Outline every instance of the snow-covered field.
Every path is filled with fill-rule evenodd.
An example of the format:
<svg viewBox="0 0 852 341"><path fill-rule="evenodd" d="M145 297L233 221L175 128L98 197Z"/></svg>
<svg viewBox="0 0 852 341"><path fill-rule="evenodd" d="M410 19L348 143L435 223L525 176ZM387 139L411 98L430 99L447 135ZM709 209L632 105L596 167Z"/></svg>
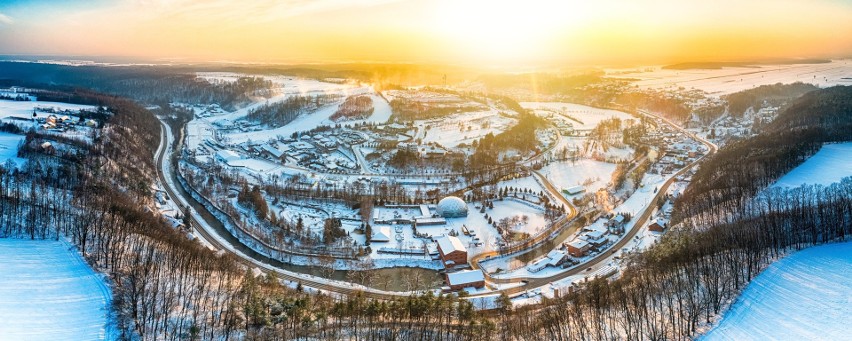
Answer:
<svg viewBox="0 0 852 341"><path fill-rule="evenodd" d="M475 140L479 139L490 133L496 135L508 129L510 126L515 124L516 120L511 118L505 117L500 115L497 110L488 110L490 111L470 112L447 116L439 119L421 121L417 121L415 125L418 127L418 134L417 138L422 138L424 143L430 143L434 142L448 148L454 148L463 143L470 144ZM428 131L424 128L429 125Z"/></svg>
<svg viewBox="0 0 852 341"><path fill-rule="evenodd" d="M774 263L752 281L717 326L704 336L701 340L849 340L852 333L852 326L848 323L852 310L852 242L813 247L796 253Z"/></svg>
<svg viewBox="0 0 852 341"><path fill-rule="evenodd" d="M37 102L27 101L20 101L0 100L0 118L11 116L23 118L32 118L33 109L37 107L40 108L53 108L57 110L68 110L77 111L83 109L93 110L97 108L87 105L82 105L54 102L45 102L41 101ZM47 115L42 112L39 112L39 117L43 117Z"/></svg>
<svg viewBox="0 0 852 341"><path fill-rule="evenodd" d="M852 176L852 142L824 145L818 152L803 163L788 173L776 182L772 187L797 187L806 184L830 185L832 183L838 182L843 178Z"/></svg>
<svg viewBox="0 0 852 341"><path fill-rule="evenodd" d="M563 117L568 116L572 118L568 122L572 124L575 130L590 130L597 126L601 121L613 118L618 118L622 120L626 120L635 119L635 117L621 111L597 108L572 103L550 102L521 102L520 104L523 108L533 110L542 113L550 112Z"/></svg>
<svg viewBox="0 0 852 341"><path fill-rule="evenodd" d="M836 85L852 85L852 61L846 60L835 60L830 63L815 64L766 65L750 67L735 67L715 69L668 70L657 67L651 72L644 72L620 73L609 77L640 79L633 83L644 89L675 89L679 87L702 90L711 95L720 96L768 84L801 82L813 84L823 88Z"/></svg>
<svg viewBox="0 0 852 341"><path fill-rule="evenodd" d="M22 135L0 132L0 165L4 165L9 160L13 161L19 168L25 163L25 159L17 157L18 147L25 137Z"/></svg>
<svg viewBox="0 0 852 341"><path fill-rule="evenodd" d="M579 185L583 185L587 192L593 192L601 188L606 187L606 184L611 181L611 176L617 166L615 164L586 159L581 159L576 162L554 162L542 168L540 172L553 184L563 189Z"/></svg>
<svg viewBox="0 0 852 341"><path fill-rule="evenodd" d="M0 239L0 305L0 339L9 340L110 340L116 338L113 328L107 325L111 296L110 291L99 276L83 260L79 253L67 243L60 241L8 239Z"/></svg>

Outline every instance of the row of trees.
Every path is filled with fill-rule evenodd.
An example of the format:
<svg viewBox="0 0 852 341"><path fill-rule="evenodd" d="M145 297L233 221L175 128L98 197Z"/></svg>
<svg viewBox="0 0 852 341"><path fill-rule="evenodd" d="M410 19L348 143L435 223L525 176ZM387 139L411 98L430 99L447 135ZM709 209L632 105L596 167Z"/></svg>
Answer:
<svg viewBox="0 0 852 341"><path fill-rule="evenodd" d="M342 95L332 95L296 96L289 97L283 101L272 103L268 103L249 111L247 115L248 120L254 121L274 127L279 127L290 123L300 115L309 111L339 100Z"/></svg>

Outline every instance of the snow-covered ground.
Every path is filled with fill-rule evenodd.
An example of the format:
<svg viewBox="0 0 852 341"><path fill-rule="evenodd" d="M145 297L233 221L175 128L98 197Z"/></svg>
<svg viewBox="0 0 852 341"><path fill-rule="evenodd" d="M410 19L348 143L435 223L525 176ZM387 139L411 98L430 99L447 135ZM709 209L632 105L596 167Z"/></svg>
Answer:
<svg viewBox="0 0 852 341"><path fill-rule="evenodd" d="M848 323L852 310L852 241L814 247L798 252L771 265L751 282L718 325L701 339L706 340L848 340L852 334L852 326Z"/></svg>
<svg viewBox="0 0 852 341"><path fill-rule="evenodd" d="M822 87L828 87L836 85L852 85L852 61L846 60L835 60L830 63L816 64L765 65L749 67L728 67L717 69L668 70L656 67L650 72L641 71L628 73L610 74L609 77L640 79L632 83L644 89L676 89L680 87L703 90L711 95L720 96L768 84L801 82L813 84ZM610 73L621 70L609 70Z"/></svg>
<svg viewBox="0 0 852 341"><path fill-rule="evenodd" d="M496 109L486 111L461 113L444 117L437 119L416 121L415 126L419 129L416 138L422 138L423 143L430 143L434 142L448 148L454 148L463 143L470 144L475 140L479 139L490 133L496 135L506 130L511 126L515 124L516 120L500 115ZM428 125L429 129L425 129Z"/></svg>
<svg viewBox="0 0 852 341"><path fill-rule="evenodd" d="M621 111L597 108L572 103L552 102L521 102L520 104L523 108L533 110L542 113L550 112L560 116L573 118L568 121L577 130L590 130L597 126L601 121L613 118L618 118L622 120L630 120L636 118Z"/></svg>
<svg viewBox="0 0 852 341"><path fill-rule="evenodd" d="M0 100L0 118L7 117L32 118L32 115L34 108L52 108L56 110L66 110L77 111L82 109L93 110L97 108L92 106L55 102L47 102L41 101L37 102L29 101L22 101ZM39 118L48 115L40 111L38 112Z"/></svg>
<svg viewBox="0 0 852 341"><path fill-rule="evenodd" d="M788 173L776 182L772 187L797 187L806 184L830 185L832 183L839 182L842 178L852 176L852 142L824 145L818 152L803 163Z"/></svg>
<svg viewBox="0 0 852 341"><path fill-rule="evenodd" d="M110 340L115 338L114 328L108 324L111 294L103 279L88 266L77 251L66 242L45 240L0 239L0 305L0 339L9 340Z"/></svg>
<svg viewBox="0 0 852 341"><path fill-rule="evenodd" d="M540 172L555 186L561 187L563 189L575 186L582 185L585 187L587 192L593 192L604 187L611 181L611 177L616 168L615 164L586 159L581 159L576 162L567 161L563 162L554 162L542 168Z"/></svg>
<svg viewBox="0 0 852 341"><path fill-rule="evenodd" d="M25 137L22 135L0 132L0 165L5 165L8 159L15 163L17 167L21 167L25 163L25 159L17 157L18 147Z"/></svg>

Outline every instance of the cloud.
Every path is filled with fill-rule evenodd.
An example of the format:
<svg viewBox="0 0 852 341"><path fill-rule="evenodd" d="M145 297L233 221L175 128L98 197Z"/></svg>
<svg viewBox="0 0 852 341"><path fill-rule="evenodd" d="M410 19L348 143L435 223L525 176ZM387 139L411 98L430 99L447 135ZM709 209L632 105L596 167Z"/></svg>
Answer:
<svg viewBox="0 0 852 341"><path fill-rule="evenodd" d="M14 20L10 17L2 13L0 13L0 25L12 25L14 22Z"/></svg>

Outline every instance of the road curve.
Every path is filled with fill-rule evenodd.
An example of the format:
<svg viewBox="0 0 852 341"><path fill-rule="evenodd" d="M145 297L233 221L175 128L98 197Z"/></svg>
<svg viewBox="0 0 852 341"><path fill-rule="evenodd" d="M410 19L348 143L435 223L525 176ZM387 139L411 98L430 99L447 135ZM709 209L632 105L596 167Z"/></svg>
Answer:
<svg viewBox="0 0 852 341"><path fill-rule="evenodd" d="M239 241L234 237L229 239L207 228L217 222L207 221L193 209L187 209L189 202L194 199L180 195L181 191L173 187L177 182L173 170L165 161L169 150L171 132L167 124L161 121L161 140L160 145L155 155L157 166L158 178L168 195L176 202L181 204L182 215L189 215L192 219L190 227L195 236L214 248L233 254L238 261L251 268L257 267L282 279L294 282L299 282L306 286L327 292L332 292L345 295L353 295L359 293L365 297L381 299L410 296L416 292L399 292L379 290L345 282L336 281L293 272L281 269L282 262L251 250L248 246L242 245L239 250L231 243ZM199 224L198 221L204 221L208 224ZM223 240L230 239L230 243Z"/></svg>
<svg viewBox="0 0 852 341"><path fill-rule="evenodd" d="M706 157L716 152L716 145L676 125L669 120L640 110L640 114L661 119L676 129L704 144L709 148L708 153L699 158L676 173L659 188L657 193L634 223L633 228L611 248L591 259L568 270L552 276L539 278L534 277L506 279L493 278L486 273L488 280L494 283L525 283L519 286L468 296L473 297L496 294L502 292L511 296L584 272L586 268L600 266L611 254L608 250L619 250L636 236L653 211L652 207L667 191L676 178L693 168ZM359 293L366 297L378 299L385 299L408 296L416 292L399 292L385 291L364 287L357 287L353 284L324 279L283 270L275 266L279 261L254 252L245 253L237 250L230 244L221 242L216 233L205 228L211 224L193 223L191 227L195 235L215 248L234 254L240 262L251 267L258 267L285 280L302 283L307 286L326 291L347 295ZM156 154L158 169L158 177L171 198L179 198L184 205L193 199L177 195L178 191L171 187L175 182L173 169L169 169L164 161L171 142L167 136L171 136L168 126L162 121L162 133L160 146ZM577 215L577 211L569 201L539 172L533 171L534 175L540 179L546 190L562 201L570 212L552 225L548 232L539 234L533 241L522 245L530 245L523 250L537 246L566 225ZM475 269L479 269L479 262L499 254L494 251L475 255L471 260L471 266ZM192 210L187 213L196 221L202 217ZM172 182L167 181L166 173L171 178Z"/></svg>
<svg viewBox="0 0 852 341"><path fill-rule="evenodd" d="M674 174L663 184L659 188L655 196L649 202L639 217L635 217L634 226L617 243L588 261L577 265L566 271L561 272L555 275L546 277L519 277L511 279L505 279L493 278L487 275L494 283L513 283L524 282L524 285L500 290L510 296L528 291L568 277L584 273L592 273L585 269L599 267L613 253L609 250L619 250L629 243L638 233L652 215L654 204L664 196L670 186L677 178L698 165L703 160L716 152L718 148L715 144L692 133L663 117L652 114L644 110L639 110L640 114L665 121L669 125L708 147L708 153L697 159ZM478 262L491 255L482 256L478 255L472 260L472 266L479 268ZM470 295L472 297L493 294ZM553 190L552 184L548 190ZM575 210L571 213L576 215ZM555 193L561 197L560 193Z"/></svg>

